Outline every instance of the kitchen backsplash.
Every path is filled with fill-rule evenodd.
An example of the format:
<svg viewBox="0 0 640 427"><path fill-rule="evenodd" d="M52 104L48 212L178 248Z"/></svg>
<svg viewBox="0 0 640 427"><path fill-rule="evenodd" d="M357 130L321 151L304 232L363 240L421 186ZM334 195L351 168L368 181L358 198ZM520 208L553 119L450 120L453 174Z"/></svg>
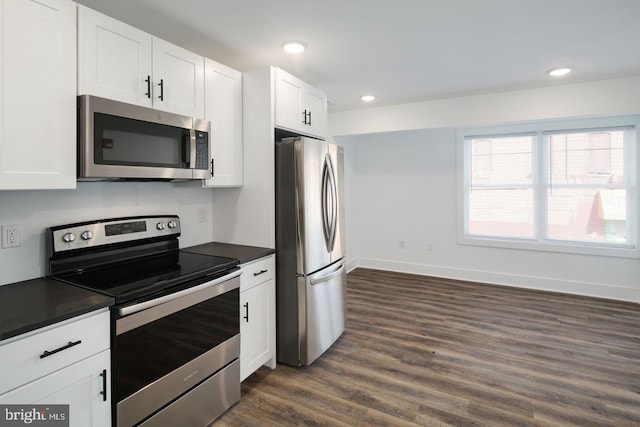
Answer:
<svg viewBox="0 0 640 427"><path fill-rule="evenodd" d="M211 241L213 237L213 204L214 192L209 189L203 189L198 181L173 183L161 182L79 182L76 190L16 191L0 191L0 225L18 224L21 243L19 247L0 249L0 285L16 282L46 275L45 229L50 226L66 224L88 220L136 215L155 214L177 214L181 217L182 233L179 246L184 247Z"/></svg>

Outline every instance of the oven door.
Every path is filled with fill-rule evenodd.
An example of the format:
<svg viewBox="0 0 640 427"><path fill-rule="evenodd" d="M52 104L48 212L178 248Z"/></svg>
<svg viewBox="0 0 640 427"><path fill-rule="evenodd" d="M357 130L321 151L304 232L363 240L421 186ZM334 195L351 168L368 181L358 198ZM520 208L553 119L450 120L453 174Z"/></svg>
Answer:
<svg viewBox="0 0 640 427"><path fill-rule="evenodd" d="M131 426L150 416L204 381L239 357L240 350L239 327L239 268L228 274L159 298L132 305L114 309L115 334L113 349L114 399L117 403L116 412L117 426ZM240 377L230 385L239 389Z"/></svg>

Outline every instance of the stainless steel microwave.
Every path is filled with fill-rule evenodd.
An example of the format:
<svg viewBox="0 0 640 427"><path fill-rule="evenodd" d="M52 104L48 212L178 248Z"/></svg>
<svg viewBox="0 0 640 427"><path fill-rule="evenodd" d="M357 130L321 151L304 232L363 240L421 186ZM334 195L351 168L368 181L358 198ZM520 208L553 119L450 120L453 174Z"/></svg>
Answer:
<svg viewBox="0 0 640 427"><path fill-rule="evenodd" d="M180 115L88 95L78 96L78 180L84 181L95 180L175 180L204 179L209 177L209 145L210 121Z"/></svg>

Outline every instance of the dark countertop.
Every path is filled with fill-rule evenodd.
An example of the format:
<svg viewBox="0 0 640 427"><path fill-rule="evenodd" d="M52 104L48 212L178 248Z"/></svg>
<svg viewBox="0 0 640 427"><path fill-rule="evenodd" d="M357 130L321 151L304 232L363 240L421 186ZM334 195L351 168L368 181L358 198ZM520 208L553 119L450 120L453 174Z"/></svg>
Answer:
<svg viewBox="0 0 640 427"><path fill-rule="evenodd" d="M241 264L249 262L275 253L275 249L241 245L213 242L184 248L181 249L184 251L193 252L201 254L226 257L239 259Z"/></svg>
<svg viewBox="0 0 640 427"><path fill-rule="evenodd" d="M111 306L114 302L113 298L47 278L34 279L0 286L0 341L28 332L80 315L105 307Z"/></svg>

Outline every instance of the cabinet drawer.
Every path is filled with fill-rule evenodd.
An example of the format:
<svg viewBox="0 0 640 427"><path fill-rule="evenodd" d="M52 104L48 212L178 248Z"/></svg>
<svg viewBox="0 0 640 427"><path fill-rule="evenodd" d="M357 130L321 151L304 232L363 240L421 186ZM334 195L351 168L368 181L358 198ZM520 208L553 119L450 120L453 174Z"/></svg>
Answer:
<svg viewBox="0 0 640 427"><path fill-rule="evenodd" d="M243 292L253 287L258 284L262 283L275 277L275 254L267 257L261 258L255 261L241 265L242 270L240 291Z"/></svg>
<svg viewBox="0 0 640 427"><path fill-rule="evenodd" d="M110 319L108 310L101 310L97 313L83 316L78 319L72 319L14 339L5 344L0 344L0 377L2 381L0 385L0 394L84 359L92 355L109 348L110 338Z"/></svg>

